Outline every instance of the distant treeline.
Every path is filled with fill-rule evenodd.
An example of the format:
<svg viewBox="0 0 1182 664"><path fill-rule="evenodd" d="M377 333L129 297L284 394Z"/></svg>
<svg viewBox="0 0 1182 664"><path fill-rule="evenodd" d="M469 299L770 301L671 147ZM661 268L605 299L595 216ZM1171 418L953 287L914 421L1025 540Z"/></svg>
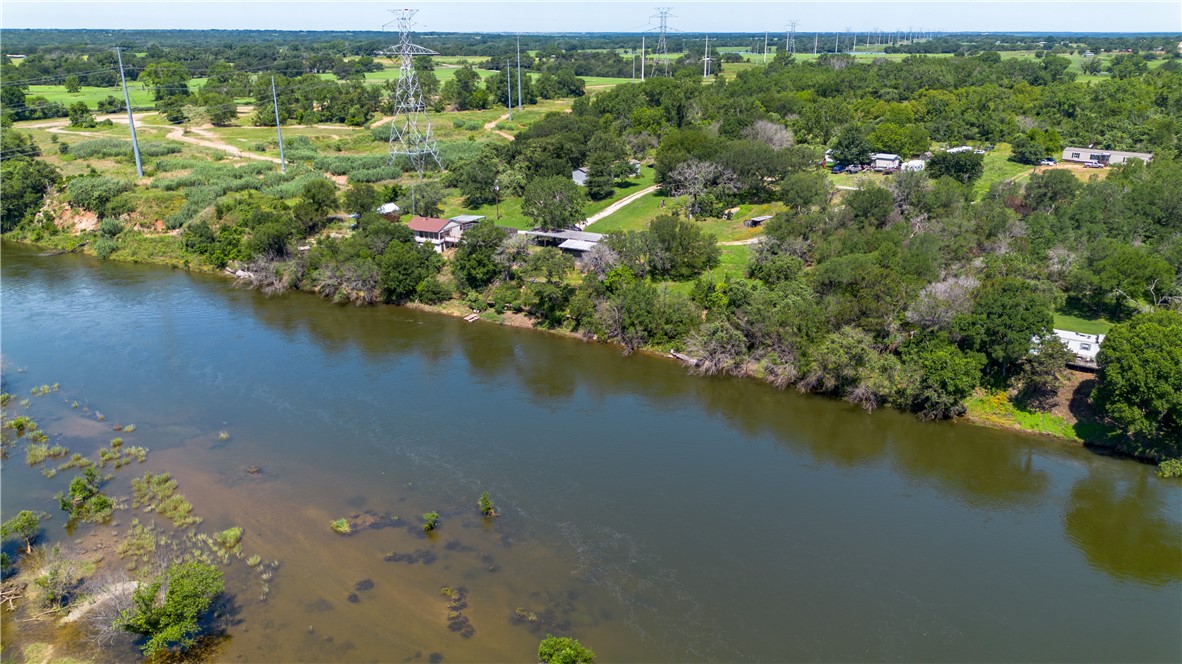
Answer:
<svg viewBox="0 0 1182 664"><path fill-rule="evenodd" d="M5 29L0 55L69 52L90 53L120 46L130 51L142 51L153 45L166 45L171 48L211 48L229 49L254 45L270 45L302 51L327 51L341 55L370 55L396 42L396 35L388 31L179 30L105 30ZM811 52L814 38L822 43L821 51L830 51L836 39L843 49L853 44L855 34L859 35L857 43L863 47L869 33L869 42L883 45L888 52L947 53L998 50L1003 51L1050 49L1055 46L1082 45L1094 52L1132 49L1142 51L1173 50L1182 39L1181 33L1148 33L1134 34L1088 33L1031 34L933 33L926 40L913 33L911 41L904 31L817 33L803 29L796 33L796 51ZM506 52L520 40L523 51L579 51L609 49L638 52L641 33L558 33L517 35L490 33L418 32L416 42L445 54L490 57ZM755 54L763 51L764 33L710 33L711 41L721 45L745 48ZM668 36L668 49L674 53L699 48L705 33L678 33ZM771 51L784 47L785 33L774 33L767 38Z"/></svg>

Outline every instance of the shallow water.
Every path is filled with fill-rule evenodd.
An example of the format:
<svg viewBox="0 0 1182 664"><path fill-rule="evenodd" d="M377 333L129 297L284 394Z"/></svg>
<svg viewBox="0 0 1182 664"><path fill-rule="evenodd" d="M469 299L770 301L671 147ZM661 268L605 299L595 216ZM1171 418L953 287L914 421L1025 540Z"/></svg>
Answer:
<svg viewBox="0 0 1182 664"><path fill-rule="evenodd" d="M152 449L148 462L120 470L111 491L129 493L130 478L146 470L173 472L208 531L242 525L246 553L282 561L267 601L259 601L258 581L239 565L226 576L240 611L217 659L252 661L524 661L547 631L575 635L607 661L956 660L1175 660L1182 656L1182 488L1134 462L1106 458L1058 442L954 423L923 423L897 412L864 413L840 402L777 391L751 380L689 378L678 364L563 338L391 307L340 307L301 293L271 299L217 277L68 256L43 257L23 246L3 247L1 347L9 367L7 390L24 396L36 384L61 382L61 393L33 398L39 421L73 450L92 453L112 437L111 422L137 424L125 441ZM46 509L70 475L45 480L17 455L4 465L3 510ZM328 521L364 511L401 516L400 526L335 536ZM465 588L470 633L449 630L443 585ZM476 498L488 489L503 516L488 524L475 511ZM441 529L428 537L417 529L424 511L441 513ZM107 415L102 426L67 406L73 400ZM39 636L14 633L5 625L5 646ZM50 522L49 535L64 539L60 518ZM536 623L515 618L518 607L539 616Z"/></svg>

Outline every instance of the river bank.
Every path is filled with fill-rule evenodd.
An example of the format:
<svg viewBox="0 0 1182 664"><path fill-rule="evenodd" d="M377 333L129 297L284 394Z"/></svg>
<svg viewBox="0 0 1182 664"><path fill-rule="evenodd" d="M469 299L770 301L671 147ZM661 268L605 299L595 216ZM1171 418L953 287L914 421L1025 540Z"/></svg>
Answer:
<svg viewBox="0 0 1182 664"><path fill-rule="evenodd" d="M973 425L1004 429L1105 450L1109 453L1148 463L1157 463L1157 459L1125 449L1112 441L1113 429L1100 422L1091 406L1089 396L1095 380L1081 393L1079 389L1085 378L1078 372L1072 372L1060 391L1060 406L1048 413L1025 411L1016 406L1007 395L981 390L965 401L966 411L959 420ZM462 300L453 298L439 304L426 304L412 301L398 304L407 308L465 319L477 315L473 320L522 329L527 329L592 343L604 344L620 349L623 353L635 352L681 363L692 371L696 362L676 348L645 346L630 351L622 344L572 330L541 326L539 320L521 312L509 311L498 312L491 308L476 312ZM188 254L182 247L177 233L154 234L131 232L129 242L106 260L159 265L201 273L216 274L233 280L239 284L250 284L236 268L217 269ZM6 239L57 252L95 254L86 236L62 233L34 240L10 233ZM749 363L730 371L731 375L786 387L764 373L760 367Z"/></svg>

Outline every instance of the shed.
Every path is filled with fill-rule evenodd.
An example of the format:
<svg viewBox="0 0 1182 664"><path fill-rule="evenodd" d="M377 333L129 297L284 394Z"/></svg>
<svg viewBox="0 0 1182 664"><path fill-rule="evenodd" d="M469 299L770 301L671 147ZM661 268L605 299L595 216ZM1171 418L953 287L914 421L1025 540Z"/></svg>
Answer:
<svg viewBox="0 0 1182 664"><path fill-rule="evenodd" d="M897 170L903 161L899 155L890 153L877 153L871 155L871 168L875 170Z"/></svg>
<svg viewBox="0 0 1182 664"><path fill-rule="evenodd" d="M974 150L971 146L963 145L954 148L950 148L945 151L951 153L970 152Z"/></svg>
<svg viewBox="0 0 1182 664"><path fill-rule="evenodd" d="M580 186L585 186L588 178L588 171L584 168L577 168L572 171L571 178L574 183Z"/></svg>
<svg viewBox="0 0 1182 664"><path fill-rule="evenodd" d="M459 215L450 218L449 220L457 224L459 228L460 232L465 231L479 223L486 218L484 215Z"/></svg>
<svg viewBox="0 0 1182 664"><path fill-rule="evenodd" d="M399 206L393 202L389 202L379 206L376 210L376 212L387 219L392 221L397 219L401 211Z"/></svg>
<svg viewBox="0 0 1182 664"><path fill-rule="evenodd" d="M582 258L585 253L590 251L599 243L573 239L568 239L558 245L558 249L567 253L571 254L577 259Z"/></svg>
<svg viewBox="0 0 1182 664"><path fill-rule="evenodd" d="M744 226L750 228L761 226L765 222L772 219L774 215L762 215L760 216L752 217L744 222Z"/></svg>
<svg viewBox="0 0 1182 664"><path fill-rule="evenodd" d="M909 160L901 164L901 170L906 171L923 171L927 164L921 159L916 159L914 160Z"/></svg>

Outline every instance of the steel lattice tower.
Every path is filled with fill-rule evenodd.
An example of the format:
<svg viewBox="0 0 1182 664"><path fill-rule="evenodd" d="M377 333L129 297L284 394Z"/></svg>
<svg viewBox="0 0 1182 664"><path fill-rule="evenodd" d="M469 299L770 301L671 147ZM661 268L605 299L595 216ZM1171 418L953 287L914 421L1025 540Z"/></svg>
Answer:
<svg viewBox="0 0 1182 664"><path fill-rule="evenodd" d="M432 135L431 125L413 64L414 55L438 55L436 51L411 43L411 29L417 9L391 10L396 18L382 27L396 26L400 34L398 44L382 51L377 54L400 59L400 73L395 92L395 107L389 141L389 153L392 164L401 155L406 155L420 177L429 161L434 161L439 167L443 167L435 139Z"/></svg>
<svg viewBox="0 0 1182 664"><path fill-rule="evenodd" d="M670 75L668 53L666 38L668 18L672 16L672 7L657 7L658 13L649 18L656 18L659 20L658 35L658 43L654 51L656 58L663 62L664 76L668 77ZM658 60L654 59L652 73L655 77L658 64Z"/></svg>

